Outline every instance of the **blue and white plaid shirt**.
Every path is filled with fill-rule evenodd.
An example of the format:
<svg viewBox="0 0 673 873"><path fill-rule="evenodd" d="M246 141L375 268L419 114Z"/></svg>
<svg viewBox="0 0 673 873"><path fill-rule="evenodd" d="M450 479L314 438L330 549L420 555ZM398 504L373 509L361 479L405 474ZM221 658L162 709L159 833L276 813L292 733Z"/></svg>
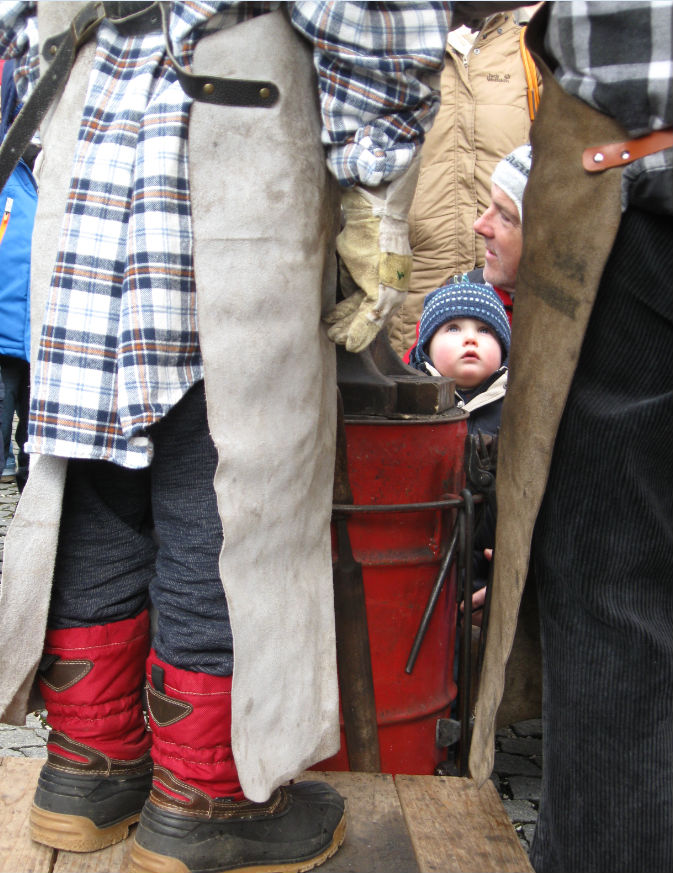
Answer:
<svg viewBox="0 0 673 873"><path fill-rule="evenodd" d="M153 452L146 428L163 417L202 375L194 281L187 148L189 103L167 59L162 33L125 37L107 23L97 32L97 46L71 174L70 190L33 379L28 451L74 458L109 460L132 469L148 465ZM361 3L294 2L286 5L293 26L312 43L319 84L327 164L342 185L377 185L406 171L432 122L440 100L431 80L442 67L448 24L448 4L435 2ZM191 2L173 2L169 32L177 59L187 67L204 24L219 12L223 27L280 6L276 3ZM17 86L24 97L36 76L38 60L34 2L0 2L0 55L21 57Z"/></svg>

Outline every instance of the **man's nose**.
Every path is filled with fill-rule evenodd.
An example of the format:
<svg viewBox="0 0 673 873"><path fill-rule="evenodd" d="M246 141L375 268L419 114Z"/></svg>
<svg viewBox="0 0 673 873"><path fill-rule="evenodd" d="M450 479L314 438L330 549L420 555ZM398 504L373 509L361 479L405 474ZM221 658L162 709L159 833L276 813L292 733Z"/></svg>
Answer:
<svg viewBox="0 0 673 873"><path fill-rule="evenodd" d="M492 236L490 225L488 219L488 211L482 215L473 223L473 228L476 233L483 236Z"/></svg>

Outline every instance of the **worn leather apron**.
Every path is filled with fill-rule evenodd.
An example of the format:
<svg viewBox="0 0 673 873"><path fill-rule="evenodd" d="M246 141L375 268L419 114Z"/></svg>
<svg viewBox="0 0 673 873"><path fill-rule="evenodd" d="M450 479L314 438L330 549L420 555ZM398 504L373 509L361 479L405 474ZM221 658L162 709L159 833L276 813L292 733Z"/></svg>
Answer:
<svg viewBox="0 0 673 873"><path fill-rule="evenodd" d="M526 580L533 529L544 494L554 442L599 282L620 223L621 169L591 174L582 169L582 151L587 147L629 138L619 124L563 91L547 65L542 49L548 9L543 6L530 22L526 39L543 78L543 97L530 135L534 158L524 197L524 238L513 317L509 383L504 403L499 444L497 486L498 517L490 620L469 760L471 776L481 785L493 770L496 714L503 695L506 665L513 647L520 604ZM530 647L530 628L520 627L519 636ZM512 680L526 683L520 675Z"/></svg>
<svg viewBox="0 0 673 873"><path fill-rule="evenodd" d="M264 801L273 789L306 766L333 754L339 746L338 702L329 527L333 476L336 389L334 351L320 324L320 313L333 302L337 188L326 169L311 51L280 10L201 38L195 51L194 73L270 80L280 88L280 101L270 110L194 103L190 114L189 151L199 328L210 429L220 457L214 482L225 537L219 566L229 605L235 648L232 743L241 783L250 800ZM67 460L34 455L29 480L6 541L1 606L0 671L2 678L0 705L3 720L23 725L26 711L38 704L30 692L42 651ZM33 351L37 350L42 318L68 190L71 165L94 48L93 42L82 49L63 94L43 126L44 159L33 249ZM64 29L78 4L49 2L38 9L41 40Z"/></svg>

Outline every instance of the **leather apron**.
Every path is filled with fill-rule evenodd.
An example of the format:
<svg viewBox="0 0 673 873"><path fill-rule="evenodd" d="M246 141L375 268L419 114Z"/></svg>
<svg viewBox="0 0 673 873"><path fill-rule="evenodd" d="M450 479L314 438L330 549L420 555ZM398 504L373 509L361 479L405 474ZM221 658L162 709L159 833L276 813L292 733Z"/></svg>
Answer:
<svg viewBox="0 0 673 873"><path fill-rule="evenodd" d="M548 10L545 5L534 15L525 37L543 78L543 95L531 133L533 161L524 197L523 251L517 278L516 304L513 317L508 390L504 401L498 453L497 492L498 517L489 626L469 759L470 774L481 785L493 769L496 716L505 685L505 670L515 639L518 614L527 574L533 529L545 490L554 442L600 279L620 225L621 168L591 175L582 168L583 148L628 138L621 125L561 90L549 67L542 49ZM520 628L519 637L528 636L528 629Z"/></svg>

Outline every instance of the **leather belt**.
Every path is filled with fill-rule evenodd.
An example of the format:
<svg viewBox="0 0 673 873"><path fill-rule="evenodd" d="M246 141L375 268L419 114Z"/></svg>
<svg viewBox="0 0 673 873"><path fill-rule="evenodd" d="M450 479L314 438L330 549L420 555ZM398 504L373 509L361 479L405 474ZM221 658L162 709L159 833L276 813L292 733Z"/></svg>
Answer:
<svg viewBox="0 0 673 873"><path fill-rule="evenodd" d="M582 156L582 164L584 169L589 172L601 172L607 169L626 165L645 156L673 146L673 128L668 128L655 131L645 136L626 141L611 143L585 149Z"/></svg>

